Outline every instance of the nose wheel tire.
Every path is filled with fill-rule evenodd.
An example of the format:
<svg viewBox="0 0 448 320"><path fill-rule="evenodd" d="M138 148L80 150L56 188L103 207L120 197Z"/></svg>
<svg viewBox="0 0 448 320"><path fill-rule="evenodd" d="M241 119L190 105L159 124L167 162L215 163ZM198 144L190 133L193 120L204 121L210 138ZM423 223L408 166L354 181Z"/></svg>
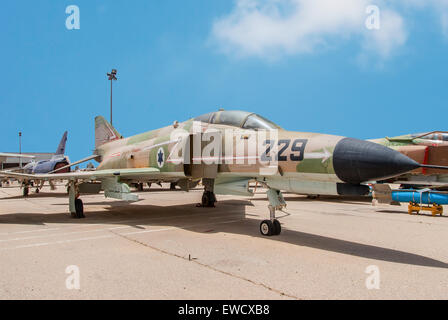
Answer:
<svg viewBox="0 0 448 320"><path fill-rule="evenodd" d="M260 227L260 231L263 236L272 236L279 235L281 232L281 225L279 221L275 219L273 222L270 220L265 220L261 222Z"/></svg>

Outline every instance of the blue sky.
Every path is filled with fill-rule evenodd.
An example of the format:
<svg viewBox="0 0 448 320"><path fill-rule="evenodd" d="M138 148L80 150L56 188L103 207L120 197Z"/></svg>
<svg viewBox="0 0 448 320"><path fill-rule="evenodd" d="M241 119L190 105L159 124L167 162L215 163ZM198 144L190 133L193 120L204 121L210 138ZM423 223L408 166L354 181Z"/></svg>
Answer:
<svg viewBox="0 0 448 320"><path fill-rule="evenodd" d="M23 131L23 152L54 151L63 132L69 130L67 153L74 160L90 155L94 145L94 116L99 115L109 116L109 84L105 74L113 68L118 69L118 81L114 83L114 124L120 133L126 136L157 128L220 108L253 111L273 120L286 129L301 131L322 132L359 138L371 138L434 130L447 130L448 66L447 62L448 36L448 3L444 0L428 0L423 4L417 0L398 0L392 4L383 1L349 0L329 1L287 0L283 1L263 0L165 0L128 1L84 0L63 1L47 0L28 1L19 0L2 2L0 13L0 59L1 63L0 94L2 129L0 152L18 152L17 131ZM363 25L367 16L364 7L373 3L380 9L381 30L369 30ZM80 30L67 30L65 9L68 5L77 5L80 10Z"/></svg>

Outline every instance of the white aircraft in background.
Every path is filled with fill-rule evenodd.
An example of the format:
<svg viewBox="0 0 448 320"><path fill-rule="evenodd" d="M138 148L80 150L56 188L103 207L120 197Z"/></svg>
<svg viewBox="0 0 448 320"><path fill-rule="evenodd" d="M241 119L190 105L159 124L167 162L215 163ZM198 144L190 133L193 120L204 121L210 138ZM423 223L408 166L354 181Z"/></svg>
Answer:
<svg viewBox="0 0 448 320"><path fill-rule="evenodd" d="M18 158L33 159L36 157L32 155L21 154L7 153L0 153L0 163L3 163L7 161L11 158ZM0 187L2 187L3 182L8 182L7 178L3 180L0 180Z"/></svg>

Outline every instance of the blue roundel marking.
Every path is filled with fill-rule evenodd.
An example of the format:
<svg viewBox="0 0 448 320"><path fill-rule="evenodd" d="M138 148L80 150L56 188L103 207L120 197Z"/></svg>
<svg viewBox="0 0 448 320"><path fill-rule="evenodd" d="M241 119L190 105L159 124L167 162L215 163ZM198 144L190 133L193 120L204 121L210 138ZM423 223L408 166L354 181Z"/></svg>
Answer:
<svg viewBox="0 0 448 320"><path fill-rule="evenodd" d="M165 160L165 156L163 148L159 148L157 152L157 164L159 168L162 168L164 165Z"/></svg>

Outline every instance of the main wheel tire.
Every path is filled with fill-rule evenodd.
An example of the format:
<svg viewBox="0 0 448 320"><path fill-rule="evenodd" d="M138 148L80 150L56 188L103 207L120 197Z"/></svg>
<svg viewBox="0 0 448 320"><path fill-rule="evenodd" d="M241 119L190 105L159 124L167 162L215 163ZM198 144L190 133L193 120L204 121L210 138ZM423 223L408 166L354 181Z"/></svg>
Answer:
<svg viewBox="0 0 448 320"><path fill-rule="evenodd" d="M24 187L23 190L23 196L26 197L29 195L29 188L28 187Z"/></svg>
<svg viewBox="0 0 448 320"><path fill-rule="evenodd" d="M81 199L75 199L75 206L76 214L76 218L80 219L85 217L84 214L84 212L83 203Z"/></svg>
<svg viewBox="0 0 448 320"><path fill-rule="evenodd" d="M35 191L36 194L39 194L40 190L37 188Z"/></svg>
<svg viewBox="0 0 448 320"><path fill-rule="evenodd" d="M204 192L202 198L201 202L204 207L208 206L209 200L208 192Z"/></svg>
<svg viewBox="0 0 448 320"><path fill-rule="evenodd" d="M276 219L273 222L274 230L273 235L280 235L282 229L281 226L280 222Z"/></svg>
<svg viewBox="0 0 448 320"><path fill-rule="evenodd" d="M213 192L209 191L205 191L203 194L202 198L202 202L201 203L203 207L215 207L216 198Z"/></svg>
<svg viewBox="0 0 448 320"><path fill-rule="evenodd" d="M260 223L260 231L263 236L272 236L274 231L274 227L273 223L269 220L265 220Z"/></svg>

